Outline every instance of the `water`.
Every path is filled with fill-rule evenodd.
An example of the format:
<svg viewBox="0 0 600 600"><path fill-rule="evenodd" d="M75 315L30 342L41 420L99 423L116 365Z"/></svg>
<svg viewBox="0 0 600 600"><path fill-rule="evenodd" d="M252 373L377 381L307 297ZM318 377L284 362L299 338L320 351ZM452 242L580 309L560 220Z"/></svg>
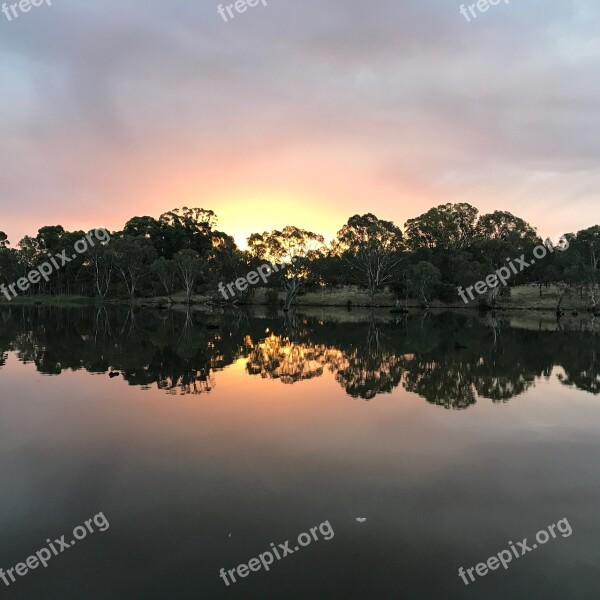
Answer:
<svg viewBox="0 0 600 600"><path fill-rule="evenodd" d="M11 307L0 310L0 459L2 472L0 566L6 571L65 533L68 542L75 527L103 511L110 529L92 534L7 587L0 581L5 597L19 599L190 599L195 598L371 600L414 599L597 598L600 559L599 472L600 444L600 332L588 316L572 317L559 328L550 316L481 317L474 313L414 314L406 318L380 313L313 310L288 316L272 311L218 313L82 308ZM457 574L522 540L566 517L573 535L557 538L466 586ZM298 535L328 521L335 536L317 541L227 587L218 571L233 569L288 539L293 550Z"/></svg>

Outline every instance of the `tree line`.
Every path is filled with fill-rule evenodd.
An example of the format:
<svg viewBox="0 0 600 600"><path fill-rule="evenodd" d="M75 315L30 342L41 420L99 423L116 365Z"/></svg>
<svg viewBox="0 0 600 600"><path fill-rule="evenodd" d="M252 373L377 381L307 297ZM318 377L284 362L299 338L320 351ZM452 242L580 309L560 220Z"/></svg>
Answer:
<svg viewBox="0 0 600 600"><path fill-rule="evenodd" d="M217 217L212 210L185 207L164 213L158 219L148 216L130 218L121 231L110 232L110 242L95 246L54 273L51 279L31 287L29 294L71 294L108 299L130 299L158 296L170 298L183 291L188 303L196 293L208 294L217 302L224 302L217 290L218 282L234 282L265 262L274 264L286 262L289 266L273 275L267 285L274 291L285 291L285 308L290 308L305 291L356 285L367 292L372 305L378 292L391 291L400 299L416 298L425 305L434 300L457 302L457 286L468 287L505 265L508 259L530 254L536 246L546 242L530 224L509 212L501 211L480 215L478 209L466 203L440 205L406 222L403 229L370 213L350 217L328 245L322 235L293 226L249 235L246 249L240 249L231 236L217 229ZM513 279L509 285L538 284L541 297L543 287L553 284L560 303L565 294L577 292L595 311L598 292L598 261L600 257L600 226L596 225L580 231L564 234L569 243L568 251L550 253ZM26 236L13 248L5 233L0 230L0 283L13 283L52 255L66 251L70 255L75 242L85 236L85 231L67 231L60 225L42 227L35 237ZM498 288L480 301L494 305L499 295L511 293L509 287ZM250 302L255 290L251 287L235 295L234 302Z"/></svg>

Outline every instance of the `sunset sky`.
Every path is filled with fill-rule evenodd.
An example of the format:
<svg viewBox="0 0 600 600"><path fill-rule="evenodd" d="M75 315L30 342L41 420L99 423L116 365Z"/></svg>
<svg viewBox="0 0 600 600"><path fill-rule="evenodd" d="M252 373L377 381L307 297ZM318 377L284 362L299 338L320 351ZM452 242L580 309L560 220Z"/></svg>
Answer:
<svg viewBox="0 0 600 600"><path fill-rule="evenodd" d="M183 205L210 208L219 215L218 226L243 244L248 234L293 224L332 237L351 214L370 212L400 224L440 203L465 201L483 211L508 210L526 219L546 236L600 223L600 113L600 5L597 0L515 0L497 5L467 24L455 0L269 0L224 23L213 0L54 0L10 21L0 12L0 230L6 231L12 244L44 225L61 224L67 229L120 228L131 216L154 215Z"/></svg>

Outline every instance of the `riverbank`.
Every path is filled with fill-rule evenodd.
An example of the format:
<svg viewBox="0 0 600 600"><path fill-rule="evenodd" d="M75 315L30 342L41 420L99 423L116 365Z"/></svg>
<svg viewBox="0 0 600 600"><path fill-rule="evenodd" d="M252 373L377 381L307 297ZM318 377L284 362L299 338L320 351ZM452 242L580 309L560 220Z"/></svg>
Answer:
<svg viewBox="0 0 600 600"><path fill-rule="evenodd" d="M85 306L101 304L99 299L91 297L76 295L37 295L35 296L18 296L10 301L0 297L0 306L29 306L33 305L54 306L74 306L81 305Z"/></svg>
<svg viewBox="0 0 600 600"><path fill-rule="evenodd" d="M342 288L330 289L308 292L298 297L299 307L380 308L394 309L397 297L392 293L376 294L372 305L366 292L353 286L347 286ZM497 303L496 309L500 311L513 311L526 310L555 312L556 308L558 292L555 286L542 287L541 296L538 285L525 285L511 288L509 297L504 298ZM71 306L80 305L101 304L99 299L76 295L46 296L18 297L9 302L1 299L0 304L6 306L15 305ZM589 298L583 297L574 289L563 301L562 310L566 313L589 311L590 305ZM276 300L272 290L257 289L249 305L258 306L282 306L285 293L278 293ZM471 309L479 310L479 304L476 300L466 304L457 297L457 302L447 303L432 300L428 306L432 309ZM134 305L158 308L166 308L172 305L168 297L136 298ZM200 294L192 296L192 304L197 305L215 304L215 297L207 294ZM406 306L413 311L423 309L422 301L410 298ZM187 304L185 295L181 293L173 296L173 304L179 306ZM107 299L106 304L130 304L127 300ZM402 300L401 305L405 306Z"/></svg>

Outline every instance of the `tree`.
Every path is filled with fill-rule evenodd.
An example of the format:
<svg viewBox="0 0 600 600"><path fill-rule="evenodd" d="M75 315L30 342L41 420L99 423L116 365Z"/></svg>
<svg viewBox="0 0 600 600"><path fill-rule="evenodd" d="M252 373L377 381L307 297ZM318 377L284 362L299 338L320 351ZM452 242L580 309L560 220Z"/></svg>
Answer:
<svg viewBox="0 0 600 600"><path fill-rule="evenodd" d="M19 257L17 251L14 249L8 248L8 240L4 237L4 246L0 239L0 283L4 283L5 285L9 285L18 279L20 270L19 263Z"/></svg>
<svg viewBox="0 0 600 600"><path fill-rule="evenodd" d="M260 265L260 261L255 257L253 258L249 252L240 250L232 237L222 232L216 231L212 233L212 249L208 258L209 268L213 280L217 283L225 281L234 281L245 276L249 271L254 270ZM253 293L254 287L249 286L242 291L237 290L236 295L242 302L246 302ZM219 295L219 302L224 299Z"/></svg>
<svg viewBox="0 0 600 600"><path fill-rule="evenodd" d="M193 294L196 282L202 271L202 265L199 254L194 250L180 250L175 256L174 261L181 277L185 288L187 304L191 304L191 297Z"/></svg>
<svg viewBox="0 0 600 600"><path fill-rule="evenodd" d="M40 256L40 251L38 242L36 239L26 235L18 244L18 277L24 277L37 263Z"/></svg>
<svg viewBox="0 0 600 600"><path fill-rule="evenodd" d="M521 218L515 216L509 212L501 211L495 211L493 213L482 215L478 221L476 229L477 236L493 240L501 240L516 251L525 249L541 242L536 230Z"/></svg>
<svg viewBox="0 0 600 600"><path fill-rule="evenodd" d="M126 223L123 232L124 234L134 237L144 237L150 239L154 244L159 240L161 233L161 222L149 216L144 216L142 217L133 217Z"/></svg>
<svg viewBox="0 0 600 600"><path fill-rule="evenodd" d="M64 235L65 231L63 227L59 225L55 226L46 226L39 229L36 238L38 245L39 251L43 253L55 253L59 252L61 239Z"/></svg>
<svg viewBox="0 0 600 600"><path fill-rule="evenodd" d="M93 285L99 296L104 300L109 292L112 279L115 269L115 252L109 246L97 244L89 250L88 264L92 274Z"/></svg>
<svg viewBox="0 0 600 600"><path fill-rule="evenodd" d="M164 289L167 296L172 304L174 302L172 297L177 279L178 271L178 266L176 261L161 257L152 263L150 270L156 277Z"/></svg>
<svg viewBox="0 0 600 600"><path fill-rule="evenodd" d="M337 234L332 250L335 255L340 256L349 269L351 276L368 289L370 303L373 303L375 293L392 280L396 269L402 261L403 240L401 230L391 222L378 219L375 215L370 213L360 216L354 214Z"/></svg>
<svg viewBox="0 0 600 600"><path fill-rule="evenodd" d="M211 238L212 229L216 226L217 219L215 213L211 210L183 207L181 210L177 208L161 215L159 219L162 227L162 234L164 238L164 254L166 258L172 258L174 254L183 249L191 249L203 256L209 253L212 247Z"/></svg>
<svg viewBox="0 0 600 600"><path fill-rule="evenodd" d="M38 252L37 261L48 261L50 257L64 253L64 256L71 257L76 243L85 237L85 231L67 231L60 225L48 226L40 228L36 237ZM81 268L88 259L88 251L94 246L89 246L85 256L78 253L65 264L61 264L60 268L56 269L49 282L43 282L38 285L50 294L70 293L85 276L85 269Z"/></svg>
<svg viewBox="0 0 600 600"><path fill-rule="evenodd" d="M412 293L421 300L426 307L441 282L441 272L433 265L425 261L422 261L410 267L408 276Z"/></svg>
<svg viewBox="0 0 600 600"><path fill-rule="evenodd" d="M284 311L289 310L292 304L296 302L298 294L307 284L315 279L314 261L325 253L324 236L292 226L287 226L281 231L264 232L263 234L253 234L248 239L248 244L251 254L261 260L271 263L275 272L274 279L278 280L286 295L284 303ZM282 264L284 268L279 269Z"/></svg>
<svg viewBox="0 0 600 600"><path fill-rule="evenodd" d="M149 266L156 256L156 252L149 240L125 235L113 241L112 245L117 270L126 286L130 301L133 302L138 287L141 279L147 275L149 271Z"/></svg>
<svg viewBox="0 0 600 600"><path fill-rule="evenodd" d="M476 232L476 224L478 213L478 209L466 203L448 204L435 207L418 217L407 221L405 225L405 230L408 247L414 252L422 248L433 249L461 249L467 246L474 237Z"/></svg>
<svg viewBox="0 0 600 600"><path fill-rule="evenodd" d="M597 302L597 297L598 280L599 274L598 270L600 258L600 226L594 226L578 232L574 239L570 242L570 251L589 286L590 294L591 308L596 312Z"/></svg>

